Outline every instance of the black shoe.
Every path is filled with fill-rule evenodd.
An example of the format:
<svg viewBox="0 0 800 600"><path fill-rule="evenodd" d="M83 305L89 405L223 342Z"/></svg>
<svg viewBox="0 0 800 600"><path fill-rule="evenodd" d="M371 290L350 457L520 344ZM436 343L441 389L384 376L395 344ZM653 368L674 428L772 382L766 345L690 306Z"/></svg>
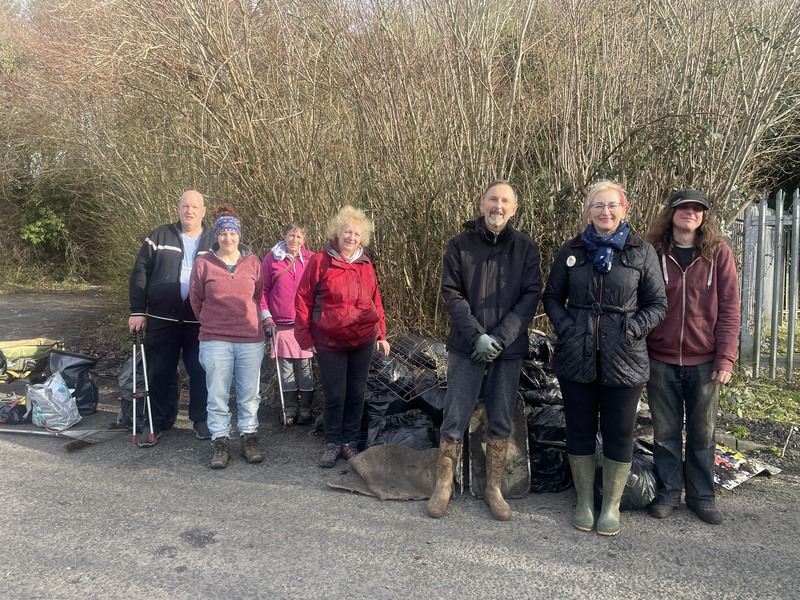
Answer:
<svg viewBox="0 0 800 600"><path fill-rule="evenodd" d="M342 444L341 453L345 460L348 460L358 455L359 453L358 446L358 442L353 441L343 445Z"/></svg>
<svg viewBox="0 0 800 600"><path fill-rule="evenodd" d="M651 517L659 519L664 519L670 516L674 512L675 508L674 506L660 503L654 503L648 506L648 512Z"/></svg>
<svg viewBox="0 0 800 600"><path fill-rule="evenodd" d="M208 440L212 438L210 431L208 427L207 422L195 422L193 425L193 429L197 438L201 440Z"/></svg>
<svg viewBox="0 0 800 600"><path fill-rule="evenodd" d="M137 445L140 447L150 447L155 445L157 440L161 435L161 430L154 426L154 430L151 432L149 425L144 427L141 433L138 434L137 439Z"/></svg>
<svg viewBox="0 0 800 600"><path fill-rule="evenodd" d="M319 466L323 468L333 468L341 452L341 445L334 443L328 443L325 451L318 463Z"/></svg>
<svg viewBox="0 0 800 600"><path fill-rule="evenodd" d="M698 517L701 520L708 524L717 525L723 522L722 514L717 508L712 506L708 507L702 507L688 506Z"/></svg>

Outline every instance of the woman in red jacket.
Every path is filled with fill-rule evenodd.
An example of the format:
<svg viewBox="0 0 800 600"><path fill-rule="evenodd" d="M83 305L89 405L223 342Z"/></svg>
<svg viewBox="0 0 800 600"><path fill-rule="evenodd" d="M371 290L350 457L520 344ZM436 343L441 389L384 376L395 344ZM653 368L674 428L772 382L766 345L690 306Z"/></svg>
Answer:
<svg viewBox="0 0 800 600"><path fill-rule="evenodd" d="M367 379L373 351L378 350L388 355L390 347L386 339L385 318L374 268L363 250L369 243L373 225L364 212L351 206L344 206L331 221L328 228L329 242L325 250L316 254L311 258L298 287L296 301L295 336L301 348L315 352L324 390L323 415L326 449L319 462L319 467L332 468L341 453L347 460L358 454L357 439L360 429Z"/></svg>

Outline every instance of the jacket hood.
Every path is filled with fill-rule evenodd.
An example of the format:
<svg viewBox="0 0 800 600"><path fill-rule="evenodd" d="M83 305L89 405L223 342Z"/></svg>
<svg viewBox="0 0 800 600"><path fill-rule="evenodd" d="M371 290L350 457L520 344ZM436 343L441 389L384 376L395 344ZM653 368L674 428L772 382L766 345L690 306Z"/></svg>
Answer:
<svg viewBox="0 0 800 600"><path fill-rule="evenodd" d="M326 253L336 260L346 263L370 262L370 261L365 252L363 246L359 245L356 255L353 259L348 259L339 254L338 245L335 240L330 240L326 248Z"/></svg>

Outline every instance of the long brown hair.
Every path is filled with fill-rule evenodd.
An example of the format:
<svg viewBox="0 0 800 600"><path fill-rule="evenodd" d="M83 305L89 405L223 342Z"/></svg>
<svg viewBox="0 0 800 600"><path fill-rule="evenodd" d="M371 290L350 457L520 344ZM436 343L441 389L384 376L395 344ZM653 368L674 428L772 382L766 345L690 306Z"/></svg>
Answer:
<svg viewBox="0 0 800 600"><path fill-rule="evenodd" d="M699 228L696 232L694 255L699 255L711 261L721 245L725 243L725 239L720 230L716 220L710 212L706 210ZM668 206L656 220L645 237L646 241L652 244L659 255L668 254L674 246L673 229L673 218L676 208Z"/></svg>

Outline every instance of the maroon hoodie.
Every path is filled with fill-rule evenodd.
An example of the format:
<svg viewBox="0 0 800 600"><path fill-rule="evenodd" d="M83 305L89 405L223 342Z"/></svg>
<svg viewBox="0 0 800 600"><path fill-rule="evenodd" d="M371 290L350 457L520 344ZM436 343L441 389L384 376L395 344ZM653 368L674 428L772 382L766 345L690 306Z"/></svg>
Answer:
<svg viewBox="0 0 800 600"><path fill-rule="evenodd" d="M731 372L737 355L740 326L740 292L733 254L728 244L723 244L717 251L712 261L697 256L684 272L672 255L658 255L668 301L667 314L663 321L652 330L647 339L648 350L651 357L667 364L692 366L714 362L713 369Z"/></svg>

